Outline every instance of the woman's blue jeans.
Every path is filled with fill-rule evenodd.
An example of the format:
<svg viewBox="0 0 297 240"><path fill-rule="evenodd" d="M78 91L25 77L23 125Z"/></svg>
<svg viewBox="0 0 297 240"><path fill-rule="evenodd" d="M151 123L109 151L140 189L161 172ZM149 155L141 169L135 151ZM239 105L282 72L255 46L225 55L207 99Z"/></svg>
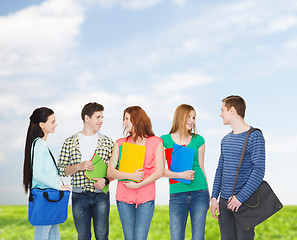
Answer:
<svg viewBox="0 0 297 240"><path fill-rule="evenodd" d="M170 228L171 240L180 240L185 239L185 232L188 215L189 211L190 213L191 220L192 238L194 240L203 240L204 238L206 219L207 211L209 207L209 194L208 190L197 190L199 191L194 191L170 194L169 206Z"/></svg>
<svg viewBox="0 0 297 240"><path fill-rule="evenodd" d="M109 218L110 206L109 191L107 194L103 193L97 193L86 191L87 192L78 193L72 192L72 207L74 222L76 229L78 233L78 240L86 240L91 239L91 218L93 218L94 230L96 240L107 240L109 232Z"/></svg>
<svg viewBox="0 0 297 240"><path fill-rule="evenodd" d="M151 222L153 217L155 205L155 201L154 200L138 205L134 204L130 204L123 202L117 201L117 206L124 234L125 240L146 240L147 238Z"/></svg>
<svg viewBox="0 0 297 240"><path fill-rule="evenodd" d="M56 225L47 225L35 226L34 229L34 240L60 240L60 237L58 224L54 224Z"/></svg>

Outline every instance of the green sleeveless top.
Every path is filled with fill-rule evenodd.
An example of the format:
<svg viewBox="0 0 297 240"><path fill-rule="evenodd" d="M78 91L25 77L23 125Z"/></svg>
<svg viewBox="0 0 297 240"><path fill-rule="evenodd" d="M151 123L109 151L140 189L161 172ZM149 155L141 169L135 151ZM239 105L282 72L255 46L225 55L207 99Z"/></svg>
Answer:
<svg viewBox="0 0 297 240"><path fill-rule="evenodd" d="M191 181L191 184L187 184L179 182L178 183L170 184L170 194L193 191L202 190L208 190L208 188L206 178L202 170L199 165L198 156L198 150L205 142L204 138L200 135L196 135L198 136L192 136L192 140L191 141L186 147L194 149L195 151L193 166L193 170L195 171L194 180ZM171 134L167 134L161 136L165 149L172 148L174 144L176 144L172 139Z"/></svg>

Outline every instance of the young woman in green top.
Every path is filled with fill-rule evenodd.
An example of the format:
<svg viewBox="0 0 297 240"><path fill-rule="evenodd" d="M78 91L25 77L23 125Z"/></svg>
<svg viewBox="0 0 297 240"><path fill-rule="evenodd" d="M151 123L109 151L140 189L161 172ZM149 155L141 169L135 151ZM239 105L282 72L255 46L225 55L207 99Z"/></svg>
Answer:
<svg viewBox="0 0 297 240"><path fill-rule="evenodd" d="M193 165L193 169L182 172L173 172L165 168L164 176L170 178L181 178L191 180L190 184L179 182L171 183L170 186L169 214L170 220L170 232L172 240L180 240L185 238L185 231L188 214L189 212L191 219L192 239L199 240L204 238L206 218L207 211L209 207L209 195L206 174L204 168L204 164L205 142L203 137L196 133L195 121L196 115L195 109L191 105L181 104L175 111L171 130L169 134L161 136L165 149L173 148L174 144L182 145L195 150ZM183 161L183 159L178 159L178 161Z"/></svg>

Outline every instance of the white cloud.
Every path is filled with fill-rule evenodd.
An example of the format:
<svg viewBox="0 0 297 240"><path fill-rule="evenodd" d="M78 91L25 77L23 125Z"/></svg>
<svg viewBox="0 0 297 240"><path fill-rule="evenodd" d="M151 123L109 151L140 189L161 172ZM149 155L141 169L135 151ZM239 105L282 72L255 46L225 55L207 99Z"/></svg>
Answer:
<svg viewBox="0 0 297 240"><path fill-rule="evenodd" d="M136 10L145 8L149 8L156 5L157 4L163 1L164 0L123 0L121 4L123 7L124 8Z"/></svg>
<svg viewBox="0 0 297 240"><path fill-rule="evenodd" d="M268 27L264 30L265 33L270 34L281 32L285 31L291 28L293 28L297 26L297 17L293 15L288 15L290 16L285 15L287 16L280 16L276 18L271 19L268 23Z"/></svg>
<svg viewBox="0 0 297 240"><path fill-rule="evenodd" d="M189 72L181 73L175 73L171 74L168 76L161 76L158 82L155 86L155 90L159 93L161 93L165 94L183 91L194 87L206 85L211 82L212 82L212 78L209 76L200 74L190 71Z"/></svg>
<svg viewBox="0 0 297 240"><path fill-rule="evenodd" d="M184 6L186 4L187 0L173 0L174 3L180 6Z"/></svg>
<svg viewBox="0 0 297 240"><path fill-rule="evenodd" d="M0 17L0 76L26 72L39 72L50 71L53 66L59 66L60 61L66 56L72 53L70 51L75 45L75 38L79 33L79 27L83 20L83 10L74 0L48 0L39 5L34 5L26 8L7 16Z"/></svg>
<svg viewBox="0 0 297 240"><path fill-rule="evenodd" d="M285 50L292 53L292 50L293 52L294 50L293 55L296 56L295 53L297 50L297 37L295 34L295 36L286 42L285 42L283 46Z"/></svg>
<svg viewBox="0 0 297 240"><path fill-rule="evenodd" d="M285 136L287 137L279 138L271 138L267 139L266 144L267 152L274 153L279 153L288 154L291 156L297 155L297 147L296 149L297 143L297 136Z"/></svg>
<svg viewBox="0 0 297 240"><path fill-rule="evenodd" d="M98 3L100 7L105 8L110 8L114 7L118 5L125 9L134 10L140 10L150 8L164 1L165 0L93 0L93 1ZM182 5L185 0L174 0L175 3L179 5Z"/></svg>
<svg viewBox="0 0 297 240"><path fill-rule="evenodd" d="M54 96L57 95L57 85L51 80L41 80L36 77L26 77L22 76L22 78L19 78L16 82L12 80L0 80L1 88L2 93L0 93L0 108L3 114L18 117L28 116L34 108L47 105L51 103L54 99Z"/></svg>
<svg viewBox="0 0 297 240"><path fill-rule="evenodd" d="M184 21L173 22L170 28L160 28L154 32L147 31L139 35L132 36L128 41L121 44L119 48L113 48L100 52L101 58L94 61L98 61L98 67L97 74L107 79L117 76L121 76L145 70L152 71L160 66L177 62L189 57L201 58L215 54L222 58L219 54L224 53L224 58L228 58L228 56L241 54L242 50L238 48L238 41L244 36L250 36L261 35L265 26L267 26L265 17L274 17L274 12L267 9L263 18L258 9L264 8L257 1L244 1L244 2L223 4L208 9L207 13L193 16L186 16ZM131 7L145 7L145 4L157 3L159 1L122 1L121 3ZM106 1L102 0L97 2L102 5L115 5L120 3L117 1ZM225 44L228 44L229 52L225 54ZM258 48L262 46L253 46ZM203 63L200 68L203 68Z"/></svg>
<svg viewBox="0 0 297 240"><path fill-rule="evenodd" d="M87 85L90 85L95 79L96 81L96 77L95 75L92 71L88 70L83 70L82 72L77 75L79 76L75 76L75 80L80 88L85 88L89 86Z"/></svg>
<svg viewBox="0 0 297 240"><path fill-rule="evenodd" d="M98 70L98 75L111 78L141 71L146 70L152 71L162 64L164 65L174 63L188 57L203 58L214 54L219 58L227 59L232 57L236 57L246 53L249 48L256 49L260 49L264 52L268 46L260 43L255 45L248 45L248 49L243 49L239 43L244 38L252 38L261 37L265 32L286 29L294 26L296 20L293 13L296 6L292 3L291 5L277 4L277 8L281 11L275 11L275 6L266 1L260 1L251 0L248 1L225 3L208 7L206 12L198 14L194 16L186 16L183 21L173 22L170 28L164 29L162 28L152 33L149 30L141 35L137 35L133 37L118 48L109 49L105 52L101 52L100 67ZM118 1L97 0L100 6L111 7L118 5L124 6L130 8L139 9L163 2L159 0L146 1L142 0ZM280 20L280 24L273 20L274 19ZM226 45L229 51L225 53ZM174 2L186 2L177 0ZM286 18L287 11L289 14ZM244 40L242 44L246 44Z"/></svg>
<svg viewBox="0 0 297 240"><path fill-rule="evenodd" d="M96 3L101 7L104 8L110 8L114 6L118 1L119 0L94 0L92 1ZM91 0L89 0L91 1L93 0Z"/></svg>
<svg viewBox="0 0 297 240"><path fill-rule="evenodd" d="M220 139L227 134L233 129L229 128L225 128L221 127L223 128L209 128L201 131L203 132L205 136L212 137L216 137Z"/></svg>
<svg viewBox="0 0 297 240"><path fill-rule="evenodd" d="M6 115L17 117L21 116L24 114L28 113L28 110L31 111L26 105L22 95L19 95L12 93L7 92L9 93L0 94L0 104L1 114L3 114L3 116L8 116Z"/></svg>
<svg viewBox="0 0 297 240"><path fill-rule="evenodd" d="M245 2L222 4L208 9L207 13L194 16L185 17L185 20L173 23L170 28L162 29L158 32L154 32L154 37L148 32L136 36L127 42L118 49L109 50L108 53L101 53L103 58L107 60L100 65L103 66L99 70L100 75L111 77L116 74L120 75L143 70L151 70L158 67L161 64L170 64L188 57L202 58L214 54L217 56L225 58L236 55L242 54L242 50L238 44L244 37L252 38L263 35L268 26L274 26L270 19L281 16L272 9L267 9L257 1L243 1ZM262 45L259 44L251 47L261 49ZM288 22L293 21L288 18L282 22ZM226 44L227 44L229 51L225 54ZM138 4L144 3L141 0ZM259 13L263 11L263 16ZM219 55L224 52L224 56Z"/></svg>
<svg viewBox="0 0 297 240"><path fill-rule="evenodd" d="M295 15L296 5L284 6L283 5L279 7L279 11L275 11L275 6L263 1L243 1L241 2L220 4L219 6L215 6L207 11L207 14L201 14L196 17L189 18L182 22L172 26L172 28L165 32L162 37L168 40L169 46L175 54L181 46L186 50L201 55L208 54L214 52L223 51L222 44L227 44L232 50L232 43L234 43L234 49L238 44L238 38L247 37L256 37L264 34L271 34L284 31L297 26L297 18ZM170 46L171 43L175 46Z"/></svg>

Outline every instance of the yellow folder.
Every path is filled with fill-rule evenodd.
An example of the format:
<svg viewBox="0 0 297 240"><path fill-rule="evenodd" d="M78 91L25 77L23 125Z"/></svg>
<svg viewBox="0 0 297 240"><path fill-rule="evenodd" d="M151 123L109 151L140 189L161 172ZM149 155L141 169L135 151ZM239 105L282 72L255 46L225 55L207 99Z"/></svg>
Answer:
<svg viewBox="0 0 297 240"><path fill-rule="evenodd" d="M122 146L122 151L120 155L119 166L119 171L125 172L128 173L132 173L139 169L143 168L144 160L145 156L146 146L129 143L124 142ZM132 179L127 179L132 181L141 182L136 180Z"/></svg>

